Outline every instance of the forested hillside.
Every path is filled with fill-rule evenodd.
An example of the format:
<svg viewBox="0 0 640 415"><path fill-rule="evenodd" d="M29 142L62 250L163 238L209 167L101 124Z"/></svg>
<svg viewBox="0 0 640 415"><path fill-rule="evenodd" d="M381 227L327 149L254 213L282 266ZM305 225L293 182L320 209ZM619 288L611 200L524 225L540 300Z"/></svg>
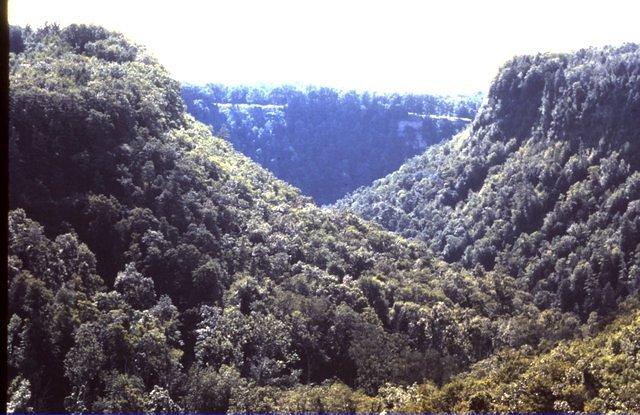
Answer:
<svg viewBox="0 0 640 415"><path fill-rule="evenodd" d="M342 200L338 204L403 235L421 239L448 262L459 261L470 269L479 265L488 270L497 269L517 278L518 286L533 294L538 307L558 307L586 318L594 311L606 312L615 308L616 300L636 290L640 285L640 133L640 47L630 44L622 47L584 50L568 55L544 55L516 58L503 67L491 88L487 103L469 129L451 141L431 149L409 161L398 171Z"/></svg>
<svg viewBox="0 0 640 415"><path fill-rule="evenodd" d="M327 412L348 413L597 413L640 413L640 365L638 359L640 348L640 315L637 297L623 304L620 317L599 334L585 333L585 340L564 342L539 354L529 347L502 350L490 358L477 363L470 372L457 377L442 387L430 383L416 384L407 387L389 384L383 385L375 396L368 396L339 383L313 387L303 386L280 393L275 400L264 403L262 410L289 413Z"/></svg>
<svg viewBox="0 0 640 415"><path fill-rule="evenodd" d="M385 95L337 91L329 88L261 87L228 87L212 84L204 87L186 86L182 88L182 94L189 112L198 120L211 126L214 132L229 140L236 149L272 172L279 178L301 189L303 193L312 196L318 204L332 203L360 186L367 185L395 170L410 157L421 153L429 146L451 137L469 123L477 111L481 99L480 95L468 97L445 97L429 95Z"/></svg>
<svg viewBox="0 0 640 415"><path fill-rule="evenodd" d="M540 302L520 281L498 270L469 269L437 259L423 242L408 240L347 212L318 208L311 200L232 148L185 112L178 85L144 49L101 27L72 25L64 29L50 25L38 30L11 28L9 170L8 345L9 412L226 412L383 410L403 407L393 399L414 395L415 384L445 388L451 378L502 349L530 353L531 359L513 359L514 376L519 376L536 354L555 349L558 342L571 339L587 359L603 340L587 341L607 323L616 301L632 289L619 279L608 307L596 307L587 320L583 309ZM603 394L620 384L610 370L590 371ZM624 363L638 359L638 348L623 340L610 350ZM618 394L606 405L613 410L635 409L631 395ZM623 337L636 326L622 319L612 330ZM547 396L536 395L517 408L531 410ZM457 408L466 403L442 400L436 408ZM510 387L511 378L498 378L495 391ZM493 406L493 392L475 403Z"/></svg>

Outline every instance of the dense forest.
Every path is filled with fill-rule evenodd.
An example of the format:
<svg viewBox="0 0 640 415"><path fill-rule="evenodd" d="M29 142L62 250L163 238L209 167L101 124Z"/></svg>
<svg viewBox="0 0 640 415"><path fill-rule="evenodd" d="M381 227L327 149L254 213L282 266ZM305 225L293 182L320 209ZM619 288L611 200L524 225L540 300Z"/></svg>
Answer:
<svg viewBox="0 0 640 415"><path fill-rule="evenodd" d="M199 121L211 126L214 133L229 140L237 150L271 171L277 177L298 188L305 194L313 197L318 204L332 203L348 193L394 171L410 157L421 153L429 146L449 138L465 127L475 115L481 100L481 95L450 97L427 95L379 94L337 91L330 88L263 87L229 86L212 84L204 87L184 86L182 92L188 111Z"/></svg>
<svg viewBox="0 0 640 415"><path fill-rule="evenodd" d="M637 156L640 152L640 46L627 45L619 48L583 50L571 55L545 55L515 58L501 70L490 91L488 102L468 130L447 143L430 149L406 163L402 168L368 188L361 189L337 203L339 207L351 210L407 237L418 237L447 262L458 261L470 268L480 266L487 270L497 269L517 278L520 287L534 295L536 305L572 311L586 319L593 311L606 312L615 308L617 300L640 287L640 161Z"/></svg>
<svg viewBox="0 0 640 415"><path fill-rule="evenodd" d="M579 184L603 188L592 196L600 214L588 223L591 204L580 205L568 216L576 222L584 210L581 239L569 254L544 248L568 267L575 256L601 280L557 273L536 275L568 287L569 303L555 301L552 285L544 285L550 301L540 301L540 287L524 283L515 263L511 267L437 257L423 241L406 239L343 209L324 209L235 149L186 112L179 85L142 47L100 27L77 25L61 28L51 25L35 30L11 27L10 80L8 295L8 412L329 412L541 410L640 411L640 384L637 299L633 296L639 238L634 213L633 160L614 164L623 151L585 168L591 180ZM554 109L553 132L582 127L585 140L576 154L606 154L622 140L633 140L638 101L615 101L616 107L606 112L598 104L608 84L594 79L627 80L626 88L638 92L636 47L556 57L559 77L583 76L584 107L598 116L567 119ZM543 65L547 58L523 58L502 69L483 112L473 122L471 138L486 130L523 131L538 95L564 96L545 83L543 70L533 83L515 69L530 61ZM488 144L480 138L446 144L426 154L455 154L459 147ZM580 301L578 289L591 290L596 282L605 301ZM597 127L605 135L594 148L587 139ZM538 264L536 257L519 254L513 259ZM573 140L559 136L549 152ZM533 142L517 152L523 158L536 147ZM589 75L590 61L598 70Z"/></svg>

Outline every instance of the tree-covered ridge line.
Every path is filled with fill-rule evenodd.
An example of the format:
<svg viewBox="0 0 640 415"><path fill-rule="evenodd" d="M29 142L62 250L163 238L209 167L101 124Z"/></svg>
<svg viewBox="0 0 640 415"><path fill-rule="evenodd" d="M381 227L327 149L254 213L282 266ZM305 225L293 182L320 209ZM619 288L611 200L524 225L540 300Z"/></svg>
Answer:
<svg viewBox="0 0 640 415"><path fill-rule="evenodd" d="M387 94L335 90L323 87L301 87L287 86L269 87L229 86L210 84L205 86L186 85L182 87L182 95L191 114L231 142L236 149L270 170L278 177L297 187L321 204L331 203L347 193L393 171L408 158L421 152L426 148L447 138L466 126L478 110L481 95L448 97L435 95Z"/></svg>
<svg viewBox="0 0 640 415"><path fill-rule="evenodd" d="M638 210L640 203L640 175L637 155L640 148L640 47L630 44L618 48L590 49L567 55L544 55L516 58L503 67L491 88L487 102L467 132L410 160L396 172L376 182L372 187L360 189L338 203L338 207L351 210L405 236L423 240L443 259L473 268L498 269L517 278L519 286L534 294L536 305L574 311L586 319L591 312L614 309L617 301L640 287L640 232Z"/></svg>
<svg viewBox="0 0 640 415"><path fill-rule="evenodd" d="M409 242L350 215L324 211L233 149L183 112L176 83L137 47L98 27L72 26L63 30L50 26L34 32L18 31L23 49L11 55L11 84L10 187L12 208L22 208L12 216L10 299L12 354L10 377L18 387L28 380L34 409L140 410L145 405L142 395L155 389L191 410L227 410L229 402L223 397L200 398L199 388L213 387L224 371L249 384L285 387L337 377L347 384L374 392L382 382L429 378L441 381L503 344L539 343L540 338L524 338L504 328L526 308L528 295L494 274L476 278L431 260L423 245ZM161 326L131 333L142 312L152 313L157 300L166 311L171 332ZM539 310L530 309L525 320L539 326ZM155 349L154 361L146 362L146 344ZM43 324L64 317L64 328ZM70 243L69 259L55 254ZM562 315L568 328L576 323L575 317ZM469 343L468 331L479 331L480 337ZM562 323L552 335L567 336ZM26 215L42 223L49 238ZM58 308L67 314L56 318ZM434 362L416 367L415 362Z"/></svg>
<svg viewBox="0 0 640 415"><path fill-rule="evenodd" d="M443 384L501 349L527 346L535 352L546 350L558 342L598 331L614 308L595 308L585 321L580 313L536 304L535 297L515 279L497 270L469 269L437 259L422 242L405 239L351 213L318 208L310 199L233 149L227 141L212 136L208 128L185 113L178 84L143 49L100 27L71 25L64 30L51 25L35 31L13 28L10 61L10 164L8 369L10 406L14 411L177 412L267 411L284 395L295 412L321 402L320 412L349 397L349 389L374 409L377 395L394 394L415 384Z"/></svg>

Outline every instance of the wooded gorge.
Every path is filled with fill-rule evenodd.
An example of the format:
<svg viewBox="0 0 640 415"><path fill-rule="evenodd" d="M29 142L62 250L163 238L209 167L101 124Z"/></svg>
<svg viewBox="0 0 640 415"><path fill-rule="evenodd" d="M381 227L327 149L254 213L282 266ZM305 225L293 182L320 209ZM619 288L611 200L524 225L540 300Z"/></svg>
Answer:
<svg viewBox="0 0 640 415"><path fill-rule="evenodd" d="M640 324L637 289L640 284L640 185L636 155L640 120L639 46L583 50L575 54L516 58L501 68L486 102L469 127L454 138L431 147L370 188L362 188L330 208L321 208L298 190L254 162L185 111L188 107L216 129L219 115L229 130L244 128L244 117L265 118L266 136L286 141L264 113L241 105L285 105L272 101L234 101L229 114L220 115L197 90L184 90L145 49L99 26L72 25L65 28L49 25L39 29L11 27L10 78L8 316L8 412L282 412L547 412L551 411L640 412ZM337 126L309 123L334 138L351 117L360 120L349 140L367 130L367 111L346 116ZM319 160L337 151L316 134L299 135L301 149L309 136L318 138ZM321 90L304 93L288 91L296 99L309 99L304 111L318 112L311 95L332 92ZM375 147L388 170L408 156L394 157ZM319 201L329 201L340 195L345 189L319 189ZM234 146L253 140L253 132L227 136ZM370 147L386 136L366 136L359 144ZM261 147L266 161L284 146ZM366 184L376 176L364 173L348 185ZM438 127L437 142L458 127ZM357 108L365 97L339 96ZM310 186L314 179L281 169Z"/></svg>
<svg viewBox="0 0 640 415"><path fill-rule="evenodd" d="M186 86L181 89L188 110L197 120L209 125L213 131L231 142L236 149L272 172L277 177L297 187L321 205L332 202L361 186L371 184L374 180L394 171L410 157L421 153L429 146L449 138L466 126L475 115L481 100L480 94L467 97L446 97L430 95L375 94L337 91L331 88L261 87L226 87L222 85L208 85L204 87Z"/></svg>

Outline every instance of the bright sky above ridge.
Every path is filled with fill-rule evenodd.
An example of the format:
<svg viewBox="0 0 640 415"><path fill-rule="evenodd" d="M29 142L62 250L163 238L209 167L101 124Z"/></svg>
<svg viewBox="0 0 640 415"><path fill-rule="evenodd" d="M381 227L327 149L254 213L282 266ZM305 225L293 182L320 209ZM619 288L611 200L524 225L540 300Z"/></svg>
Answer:
<svg viewBox="0 0 640 415"><path fill-rule="evenodd" d="M582 1L541 0L531 1L486 0L480 1L391 1L223 0L211 1L183 0L179 2L136 0L91 1L87 0L9 0L9 20L11 24L39 26L46 22L99 24L124 33L132 40L147 47L178 80L191 83L308 84L386 92L430 92L448 94L485 90L501 64L514 55L541 52L563 52L589 46L616 45L626 42L640 42L640 2L632 0Z"/></svg>

